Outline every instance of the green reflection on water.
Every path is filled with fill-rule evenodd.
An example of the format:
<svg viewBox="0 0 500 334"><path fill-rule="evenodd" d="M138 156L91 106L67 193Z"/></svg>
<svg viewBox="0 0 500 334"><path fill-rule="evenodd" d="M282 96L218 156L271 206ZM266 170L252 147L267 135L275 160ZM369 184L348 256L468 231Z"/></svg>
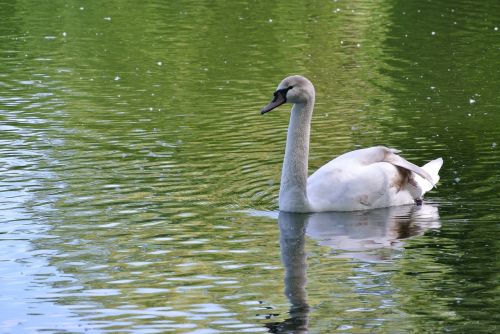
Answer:
<svg viewBox="0 0 500 334"><path fill-rule="evenodd" d="M439 210L439 227L404 242L402 246L351 252L324 245L312 236L304 238L307 257L308 325L312 332L342 330L357 332L493 331L498 323L498 180L498 111L500 9L495 1L446 3L356 2L196 2L191 1L127 3L119 0L100 3L13 1L0 4L0 111L2 174L3 253L11 255L2 259L2 304L21 299L0 321L2 330L25 328L69 330L168 330L182 332L211 328L217 331L264 331L266 323L283 323L290 316L283 278L287 268L280 260L279 230L274 218L249 215L241 210L275 210L288 113L284 111L263 117L257 113L270 98L277 83L287 74L300 73L312 78L317 90L317 104L312 127L310 166L312 171L336 155L353 148L381 144L397 147L411 160L420 163L441 155L445 160L440 186L427 197ZM55 322L42 322L36 314L54 314Z"/></svg>

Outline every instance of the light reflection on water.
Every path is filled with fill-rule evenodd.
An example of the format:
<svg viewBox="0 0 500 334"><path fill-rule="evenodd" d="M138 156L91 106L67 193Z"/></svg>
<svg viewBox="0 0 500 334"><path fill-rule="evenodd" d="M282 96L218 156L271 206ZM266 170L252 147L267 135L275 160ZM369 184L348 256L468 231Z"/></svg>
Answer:
<svg viewBox="0 0 500 334"><path fill-rule="evenodd" d="M60 1L34 5L27 0L0 4L0 195L0 292L2 332L50 331L87 332L262 332L271 328L297 330L305 326L313 332L347 331L418 332L432 331L489 332L496 326L497 300L498 198L498 83L497 2L456 2L453 8L440 3L336 2L266 4L237 1L229 4L157 1L124 5L120 2L77 5ZM402 149L409 160L419 163L443 155L445 162L440 185L429 194L427 206L383 210L370 213L308 215L308 225L297 216L288 231L281 215L277 228L275 211L288 112L282 111L264 118L257 111L269 100L277 82L291 72L308 75L317 87L318 97L312 128L310 166L312 171L336 155L359 146L384 144ZM297 232L294 246L287 243L290 231Z"/></svg>

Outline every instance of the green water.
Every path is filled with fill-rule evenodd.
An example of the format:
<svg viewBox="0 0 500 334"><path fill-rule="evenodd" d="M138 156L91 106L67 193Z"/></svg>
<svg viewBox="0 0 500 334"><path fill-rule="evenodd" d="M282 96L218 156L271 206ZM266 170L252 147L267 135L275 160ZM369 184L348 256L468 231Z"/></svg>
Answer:
<svg viewBox="0 0 500 334"><path fill-rule="evenodd" d="M253 333L434 333L492 333L500 331L500 223L500 4L496 1L277 1L49 1L9 0L0 2L0 294L0 333L9 333ZM288 113L286 107L265 116L259 114L282 78L293 73L305 75L315 83L317 103L312 125L310 167L312 171L337 155L356 148L382 144L400 149L408 160L421 164L440 155L445 160L439 186L428 194L423 206L344 214L290 215L276 211Z"/></svg>

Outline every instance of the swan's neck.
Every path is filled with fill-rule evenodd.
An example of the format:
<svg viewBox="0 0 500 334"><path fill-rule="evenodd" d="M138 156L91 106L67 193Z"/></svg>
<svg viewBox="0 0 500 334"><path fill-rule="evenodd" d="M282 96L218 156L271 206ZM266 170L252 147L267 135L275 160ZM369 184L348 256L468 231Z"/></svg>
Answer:
<svg viewBox="0 0 500 334"><path fill-rule="evenodd" d="M306 212L310 211L307 196L308 160L309 148L310 126L314 102L314 98L307 103L293 105L291 115L287 136L286 147L281 179L279 202L279 206L280 210L292 212Z"/></svg>

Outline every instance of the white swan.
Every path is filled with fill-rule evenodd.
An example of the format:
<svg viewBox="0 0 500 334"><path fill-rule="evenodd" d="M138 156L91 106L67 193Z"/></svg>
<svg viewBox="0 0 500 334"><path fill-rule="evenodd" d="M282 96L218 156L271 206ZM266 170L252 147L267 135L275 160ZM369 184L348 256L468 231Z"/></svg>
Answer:
<svg viewBox="0 0 500 334"><path fill-rule="evenodd" d="M293 103L287 136L285 154L283 165L279 198L279 209L283 211L300 212L351 211L420 203L424 193L432 189L439 180L438 172L443 162L442 158L433 160L422 167L413 164L398 155L399 151L381 146L356 150L344 154L330 161L308 177L308 164L310 125L315 99L315 88L309 80L301 76L296 75L285 78L279 85L271 102L261 110L262 115L287 102Z"/></svg>

